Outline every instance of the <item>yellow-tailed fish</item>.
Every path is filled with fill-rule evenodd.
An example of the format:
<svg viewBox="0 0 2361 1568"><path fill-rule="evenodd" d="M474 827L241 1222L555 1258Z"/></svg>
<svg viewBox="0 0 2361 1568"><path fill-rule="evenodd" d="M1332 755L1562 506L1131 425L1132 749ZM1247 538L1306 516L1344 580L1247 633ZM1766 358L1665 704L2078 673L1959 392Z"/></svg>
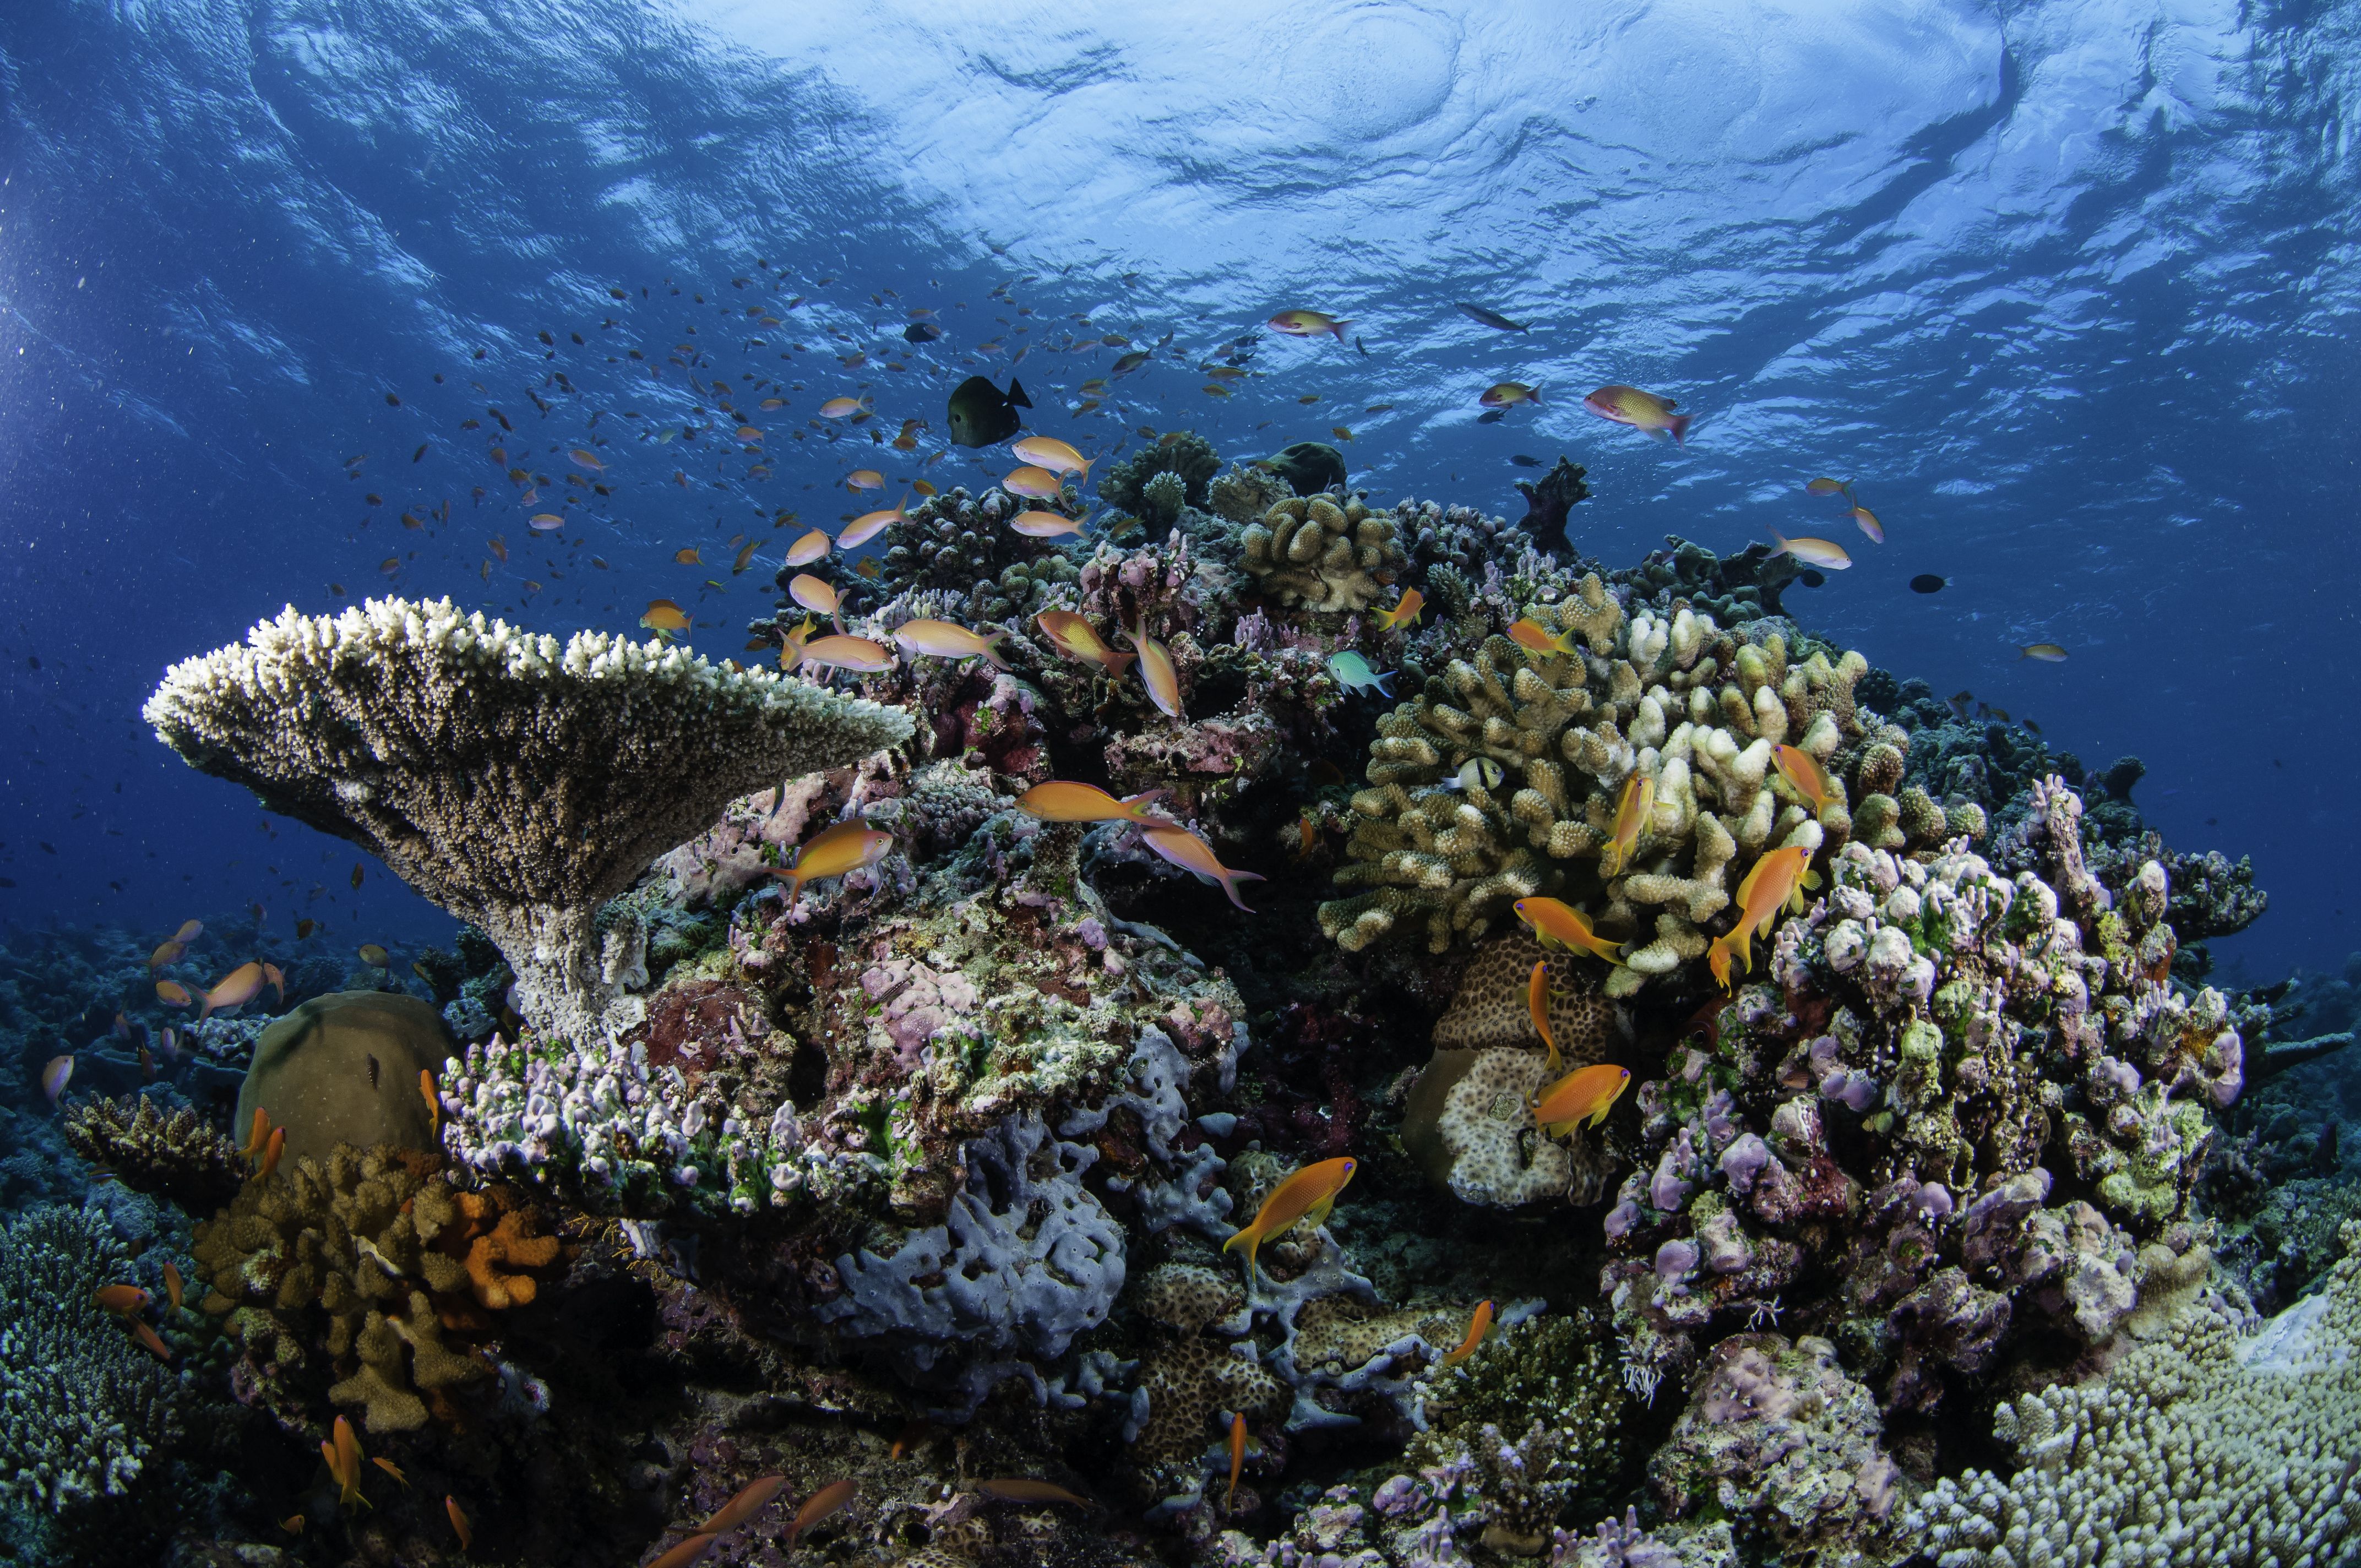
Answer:
<svg viewBox="0 0 2361 1568"><path fill-rule="evenodd" d="M1234 1509L1236 1488L1246 1451L1247 1430L1243 1411L1233 1413L1229 1437L1229 1465L1228 1486L1225 1507Z"/></svg>
<svg viewBox="0 0 2361 1568"><path fill-rule="evenodd" d="M366 964L380 968L387 967L390 956L383 947L373 943L360 945L357 954Z"/></svg>
<svg viewBox="0 0 2361 1568"><path fill-rule="evenodd" d="M1530 402L1538 407L1541 403L1538 388L1512 381L1507 381L1494 385L1479 396L1479 405L1488 409L1503 409L1522 402Z"/></svg>
<svg viewBox="0 0 2361 1568"><path fill-rule="evenodd" d="M1603 878L1612 878L1627 869L1640 836L1647 825L1653 808L1655 790L1653 777L1636 772L1628 777L1621 788L1609 841L1601 849L1599 872Z"/></svg>
<svg viewBox="0 0 2361 1568"><path fill-rule="evenodd" d="M845 669L859 673L874 673L890 668L894 656L885 646L870 639L842 634L836 634L809 641L801 650L800 663L817 667Z"/></svg>
<svg viewBox="0 0 2361 1568"><path fill-rule="evenodd" d="M1612 384L1598 389L1583 399L1583 405L1598 417L1652 433L1669 433L1676 443L1683 444L1692 416L1674 413L1677 402L1629 386Z"/></svg>
<svg viewBox="0 0 2361 1568"><path fill-rule="evenodd" d="M733 576L741 574L749 567L754 557L757 547L756 542L750 539L741 548L732 562L731 570Z"/></svg>
<svg viewBox="0 0 2361 1568"><path fill-rule="evenodd" d="M840 1479L823 1486L802 1504L790 1525L786 1538L786 1549L792 1552L800 1532L846 1507L857 1494L856 1483L850 1479Z"/></svg>
<svg viewBox="0 0 2361 1568"><path fill-rule="evenodd" d="M1358 1164L1352 1157L1342 1157L1315 1163L1290 1175L1272 1190L1251 1223L1224 1242L1224 1252L1244 1245L1249 1281L1253 1277L1257 1252L1263 1242L1278 1237L1302 1221L1315 1229L1326 1220L1337 1198L1351 1179Z"/></svg>
<svg viewBox="0 0 2361 1568"><path fill-rule="evenodd" d="M779 656L779 668L784 672L794 670L802 661L805 649L816 627L811 616L807 613L799 626L784 633Z"/></svg>
<svg viewBox="0 0 2361 1568"><path fill-rule="evenodd" d="M1377 609L1373 615L1381 628L1389 631L1400 630L1404 627L1416 624L1422 612L1423 596L1417 588L1405 588L1397 603L1392 608Z"/></svg>
<svg viewBox="0 0 2361 1568"><path fill-rule="evenodd" d="M1740 909L1737 925L1709 946L1707 956L1710 972L1726 992L1733 985L1731 960L1735 955L1738 974L1752 969L1751 945L1755 937L1765 936L1783 905L1802 912L1805 888L1817 885L1817 878L1807 870L1811 851L1797 845L1773 850L1760 857L1740 885L1738 895Z"/></svg>
<svg viewBox="0 0 2361 1568"><path fill-rule="evenodd" d="M200 1020L217 1012L233 1013L254 999L259 992L266 980L259 962L250 962L235 970L204 994L200 1014Z"/></svg>
<svg viewBox="0 0 2361 1568"><path fill-rule="evenodd" d="M71 1076L74 1065L74 1056L68 1054L49 1058L41 1074L41 1086L48 1102L53 1106L59 1102Z"/></svg>
<svg viewBox="0 0 2361 1568"><path fill-rule="evenodd" d="M1555 898L1530 897L1517 901L1512 907L1517 916L1533 929L1536 937L1544 948L1554 946L1587 951L1612 963L1620 964L1621 945L1597 936L1586 916Z"/></svg>
<svg viewBox="0 0 2361 1568"><path fill-rule="evenodd" d="M527 520L529 528L536 532L555 532L563 528L565 520L560 514L544 512L531 515Z"/></svg>
<svg viewBox="0 0 2361 1568"><path fill-rule="evenodd" d="M1028 436L1014 442L1011 447L1012 453L1023 462L1059 475L1074 474L1087 479L1093 460L1083 458L1074 447L1064 442L1046 436Z"/></svg>
<svg viewBox="0 0 2361 1568"><path fill-rule="evenodd" d="M1839 545L1828 541L1808 536L1791 539L1781 535L1773 529L1772 535L1778 544L1770 555L1787 554L1807 565L1832 571L1849 569L1852 563L1849 554Z"/></svg>
<svg viewBox="0 0 2361 1568"><path fill-rule="evenodd" d="M1536 1098L1532 1112L1535 1123L1546 1135L1564 1136L1587 1119L1594 1128L1603 1123L1612 1105L1630 1082L1630 1070L1610 1063L1577 1069L1543 1090Z"/></svg>
<svg viewBox="0 0 2361 1568"><path fill-rule="evenodd" d="M1119 679L1138 655L1112 649L1088 620L1074 612L1052 609L1040 612L1036 619L1040 628L1060 652L1079 661L1097 663L1111 679Z"/></svg>
<svg viewBox="0 0 2361 1568"><path fill-rule="evenodd" d="M403 1471L391 1461L382 1456L376 1456L369 1461L394 1479L406 1490L410 1486Z"/></svg>
<svg viewBox="0 0 2361 1568"><path fill-rule="evenodd" d="M283 1003L285 992L285 981L283 973L276 965L266 961L261 966L264 980L273 987L278 1000Z"/></svg>
<svg viewBox="0 0 2361 1568"><path fill-rule="evenodd" d="M454 1496L446 1494L445 1504L446 1514L464 1552L472 1549L472 1530L468 1516Z"/></svg>
<svg viewBox="0 0 2361 1568"><path fill-rule="evenodd" d="M155 989L159 1000L169 1006L186 1007L192 1004L194 999L187 988L177 981L168 980L156 982Z"/></svg>
<svg viewBox="0 0 2361 1568"><path fill-rule="evenodd" d="M1184 717L1176 667L1168 650L1159 642L1146 635L1143 623L1135 622L1125 633L1138 652L1140 678L1153 704L1167 716L1177 719Z"/></svg>
<svg viewBox="0 0 2361 1568"><path fill-rule="evenodd" d="M1535 962L1530 976L1527 995L1530 1019L1544 1044L1547 1053L1545 1069L1554 1074L1559 1070L1562 1059L1550 1025L1550 991L1547 959Z"/></svg>
<svg viewBox="0 0 2361 1568"><path fill-rule="evenodd" d="M1279 312L1268 319L1268 324L1277 331L1292 336L1306 337L1324 333L1332 334L1340 343L1345 341L1345 328L1351 324L1350 320L1335 318L1324 313L1305 309L1290 309Z"/></svg>
<svg viewBox="0 0 2361 1568"><path fill-rule="evenodd" d="M1850 482L1837 480L1831 477L1820 477L1809 480L1806 487L1808 493L1817 496L1823 496L1850 492Z"/></svg>
<svg viewBox="0 0 2361 1568"><path fill-rule="evenodd" d="M863 514L846 526L836 541L836 548L847 551L856 549L894 523L908 521L904 505Z"/></svg>
<svg viewBox="0 0 2361 1568"><path fill-rule="evenodd" d="M1513 642L1532 652L1547 655L1577 657L1580 652L1574 641L1576 633L1573 628L1554 635L1531 618L1522 618L1509 626L1507 634Z"/></svg>
<svg viewBox="0 0 2361 1568"><path fill-rule="evenodd" d="M1773 749L1773 760L1778 773L1811 804L1816 816L1824 812L1835 798L1834 788L1819 762L1808 753L1795 746L1781 744Z"/></svg>
<svg viewBox="0 0 2361 1568"><path fill-rule="evenodd" d="M836 589L826 581L809 574L799 574L789 582L788 590L791 598L802 608L818 614L832 616L840 612L841 606L840 597Z"/></svg>
<svg viewBox="0 0 2361 1568"><path fill-rule="evenodd" d="M906 622L893 632L895 642L906 652L939 658L983 658L999 670L1010 667L997 647L1007 634L1005 629L985 636L965 627L937 620L919 619Z"/></svg>
<svg viewBox="0 0 2361 1568"><path fill-rule="evenodd" d="M832 826L801 845L791 867L768 869L787 883L786 900L791 905L806 882L840 876L877 863L893 849L893 835L870 828L865 821L856 819Z"/></svg>
<svg viewBox="0 0 2361 1568"><path fill-rule="evenodd" d="M759 1476L743 1487L718 1510L696 1529L696 1533L720 1534L743 1524L760 1511L785 1486L785 1478L782 1474Z"/></svg>
<svg viewBox="0 0 2361 1568"><path fill-rule="evenodd" d="M651 600L640 620L640 625L663 633L676 632L688 630L691 618L675 603L668 599L659 598Z"/></svg>
<svg viewBox="0 0 2361 1568"><path fill-rule="evenodd" d="M884 477L879 471L860 468L848 475L845 482L848 488L856 491L882 489L884 484Z"/></svg>
<svg viewBox="0 0 2361 1568"><path fill-rule="evenodd" d="M349 1507L357 1502L367 1502L359 1489L363 1456L357 1438L347 1418L338 1415L334 1425L333 1473L342 1486L340 1505Z"/></svg>
<svg viewBox="0 0 2361 1568"><path fill-rule="evenodd" d="M595 472L604 471L605 465L600 459L588 450L578 447L570 450L568 455L577 466Z"/></svg>
<svg viewBox="0 0 2361 1568"><path fill-rule="evenodd" d="M1873 542L1883 543L1885 537L1882 523L1872 511L1862 506L1855 505L1851 510L1851 516L1862 532Z"/></svg>
<svg viewBox="0 0 2361 1568"><path fill-rule="evenodd" d="M2038 662L2061 663L2068 659L2067 652L2061 646L2052 643L2035 643L2021 646L2020 651L2020 660L2029 658Z"/></svg>
<svg viewBox="0 0 2361 1568"><path fill-rule="evenodd" d="M1035 509L1019 512L1010 519L1008 525L1013 531L1028 537L1047 539L1075 535L1082 532L1089 521L1089 517L1071 518L1057 512Z"/></svg>
<svg viewBox="0 0 2361 1568"><path fill-rule="evenodd" d="M1475 1309L1466 1335L1459 1345L1441 1358L1440 1365L1444 1369L1455 1367L1468 1359L1480 1345L1493 1321L1494 1302L1487 1299Z"/></svg>
<svg viewBox="0 0 2361 1568"><path fill-rule="evenodd" d="M1147 807L1168 792L1159 788L1120 799L1095 786L1077 782L1052 781L1033 786L1015 800L1016 807L1039 819L1059 822L1085 822L1126 820L1155 827L1170 827L1168 820L1148 814Z"/></svg>
<svg viewBox="0 0 2361 1568"><path fill-rule="evenodd" d="M785 554L784 565L800 567L825 557L832 548L831 539L822 531L815 527L795 541Z"/></svg>
<svg viewBox="0 0 2361 1568"><path fill-rule="evenodd" d="M1238 883L1268 880L1259 874L1222 866L1210 845L1199 835L1179 827L1160 826L1147 828L1142 835L1149 849L1169 862L1223 887L1231 903L1247 914L1255 913L1243 903L1237 890Z"/></svg>
<svg viewBox="0 0 2361 1568"><path fill-rule="evenodd" d="M1060 496L1062 489L1060 478L1047 468L1027 464L1015 469L1002 480L1002 488L1011 494L1035 499L1055 499Z"/></svg>

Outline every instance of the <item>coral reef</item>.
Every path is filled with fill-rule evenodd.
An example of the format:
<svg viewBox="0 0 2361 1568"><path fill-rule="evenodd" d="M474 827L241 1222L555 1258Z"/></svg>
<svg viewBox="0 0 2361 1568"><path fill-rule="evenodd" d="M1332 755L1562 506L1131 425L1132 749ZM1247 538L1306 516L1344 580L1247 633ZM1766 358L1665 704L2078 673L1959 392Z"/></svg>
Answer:
<svg viewBox="0 0 2361 1568"><path fill-rule="evenodd" d="M172 666L143 710L148 722L194 767L247 786L270 808L374 851L415 890L489 934L515 970L524 1008L552 1030L595 1038L609 985L601 979L598 905L629 885L651 858L703 829L727 802L767 782L853 761L909 734L908 717L761 672L718 668L681 650L583 632L563 644L435 602L377 599L328 619L287 610L237 644Z"/></svg>
<svg viewBox="0 0 2361 1568"><path fill-rule="evenodd" d="M1407 561L1396 539L1397 526L1391 515L1371 511L1362 500L1315 496L1285 499L1272 506L1260 521L1247 525L1240 535L1243 568L1265 594L1282 605L1317 611L1364 611L1398 580Z"/></svg>
<svg viewBox="0 0 2361 1568"><path fill-rule="evenodd" d="M1910 1519L1939 1568L1985 1568L2039 1562L2139 1562L2194 1565L2237 1562L2269 1568L2340 1561L2356 1535L2353 1456L2361 1451L2361 1224L2345 1226L2346 1258L2335 1266L2325 1289L2257 1327L2240 1308L2215 1296L2181 1309L2162 1339L2135 1348L2095 1378L2024 1395L1999 1407L1994 1434L2015 1451L2020 1467L2006 1480L1981 1469L1937 1483Z"/></svg>
<svg viewBox="0 0 2361 1568"><path fill-rule="evenodd" d="M887 598L924 590L935 596L924 613L969 624L1027 620L1049 605L1056 586L1076 582L1079 568L1064 548L1015 532L1006 521L1034 504L1013 497L994 487L975 497L961 486L906 508L903 520L889 524L884 536L883 570L877 591ZM755 632L795 626L804 618L800 607L783 601L773 621L755 625ZM782 584L798 569L782 567Z"/></svg>
<svg viewBox="0 0 2361 1568"><path fill-rule="evenodd" d="M1518 480L1515 488L1524 497L1529 510L1517 524L1537 549L1552 552L1565 547L1570 508L1589 497L1586 469L1562 455L1539 481Z"/></svg>
<svg viewBox="0 0 2361 1568"><path fill-rule="evenodd" d="M362 991L335 992L307 1001L261 1032L238 1099L233 1127L250 1127L257 1110L268 1112L269 1126L287 1128L286 1157L323 1159L341 1143L366 1149L389 1145L421 1150L436 1147L435 1134L420 1075L439 1070L451 1044L435 1007L409 995Z"/></svg>
<svg viewBox="0 0 2361 1568"><path fill-rule="evenodd" d="M1182 500L1186 506L1204 510L1211 500L1211 485L1222 464L1210 442L1193 433L1177 432L1142 448L1129 457L1108 466L1099 476L1096 488L1101 499L1117 510L1146 518L1161 510L1147 499L1147 488L1159 475L1170 473L1179 477L1184 487Z"/></svg>
<svg viewBox="0 0 2361 1568"><path fill-rule="evenodd" d="M188 1105L162 1113L156 1095L143 1094L120 1100L97 1098L75 1103L63 1120L65 1139L82 1158L110 1171L128 1188L168 1199L192 1213L208 1212L226 1204L236 1195L247 1172L236 1142L220 1133Z"/></svg>

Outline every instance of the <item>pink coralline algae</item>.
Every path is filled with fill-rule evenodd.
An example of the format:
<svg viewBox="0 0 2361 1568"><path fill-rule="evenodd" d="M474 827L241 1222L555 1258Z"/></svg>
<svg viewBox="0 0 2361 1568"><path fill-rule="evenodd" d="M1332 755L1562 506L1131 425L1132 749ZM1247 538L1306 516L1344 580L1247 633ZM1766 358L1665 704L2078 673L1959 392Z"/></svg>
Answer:
<svg viewBox="0 0 2361 1568"><path fill-rule="evenodd" d="M902 1067L914 1069L922 1064L926 1046L942 1030L962 1025L980 998L974 984L958 970L939 971L916 959L895 957L866 969L859 981L868 999L881 1004L884 1028L896 1046Z"/></svg>

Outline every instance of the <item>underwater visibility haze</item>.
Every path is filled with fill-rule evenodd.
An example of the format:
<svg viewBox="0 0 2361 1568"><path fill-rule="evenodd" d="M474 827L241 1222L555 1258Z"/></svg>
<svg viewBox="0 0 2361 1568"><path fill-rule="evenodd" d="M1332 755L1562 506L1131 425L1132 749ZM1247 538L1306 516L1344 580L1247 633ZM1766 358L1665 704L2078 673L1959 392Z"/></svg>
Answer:
<svg viewBox="0 0 2361 1568"><path fill-rule="evenodd" d="M2338 1563L2361 1548L2361 1095L2352 811L2361 424L2361 5L2087 0L1887 5L1314 0L1294 5L22 0L0 8L0 1564L725 1563L1390 1568Z"/></svg>

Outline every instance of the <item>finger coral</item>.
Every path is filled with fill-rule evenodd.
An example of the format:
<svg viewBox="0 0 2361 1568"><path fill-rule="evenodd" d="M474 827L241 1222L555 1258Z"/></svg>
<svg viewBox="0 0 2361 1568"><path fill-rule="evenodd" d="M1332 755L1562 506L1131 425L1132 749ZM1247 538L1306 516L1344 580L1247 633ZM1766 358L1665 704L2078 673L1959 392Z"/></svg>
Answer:
<svg viewBox="0 0 2361 1568"><path fill-rule="evenodd" d="M247 1172L236 1142L215 1130L192 1107L184 1106L166 1115L159 1113L154 1097L143 1094L118 1100L95 1098L75 1103L65 1115L62 1130L71 1147L85 1159L110 1171L128 1188L169 1199L192 1212L207 1212L227 1203L236 1193Z"/></svg>
<svg viewBox="0 0 2361 1568"><path fill-rule="evenodd" d="M1273 505L1259 522L1248 524L1240 534L1243 568L1267 594L1285 605L1323 611L1365 611L1397 578L1407 561L1397 541L1397 521L1390 513L1373 512L1361 500L1316 496L1290 498Z"/></svg>
<svg viewBox="0 0 2361 1568"><path fill-rule="evenodd" d="M377 599L332 618L302 616L291 607L236 644L172 666L145 707L146 720L193 767L248 786L267 806L375 852L420 894L490 935L512 965L526 1013L556 1032L595 1038L610 986L602 979L596 914L657 855L703 830L731 799L780 778L848 762L908 736L909 717L763 672L718 667L683 649L580 631L566 643L460 611L449 601Z"/></svg>

